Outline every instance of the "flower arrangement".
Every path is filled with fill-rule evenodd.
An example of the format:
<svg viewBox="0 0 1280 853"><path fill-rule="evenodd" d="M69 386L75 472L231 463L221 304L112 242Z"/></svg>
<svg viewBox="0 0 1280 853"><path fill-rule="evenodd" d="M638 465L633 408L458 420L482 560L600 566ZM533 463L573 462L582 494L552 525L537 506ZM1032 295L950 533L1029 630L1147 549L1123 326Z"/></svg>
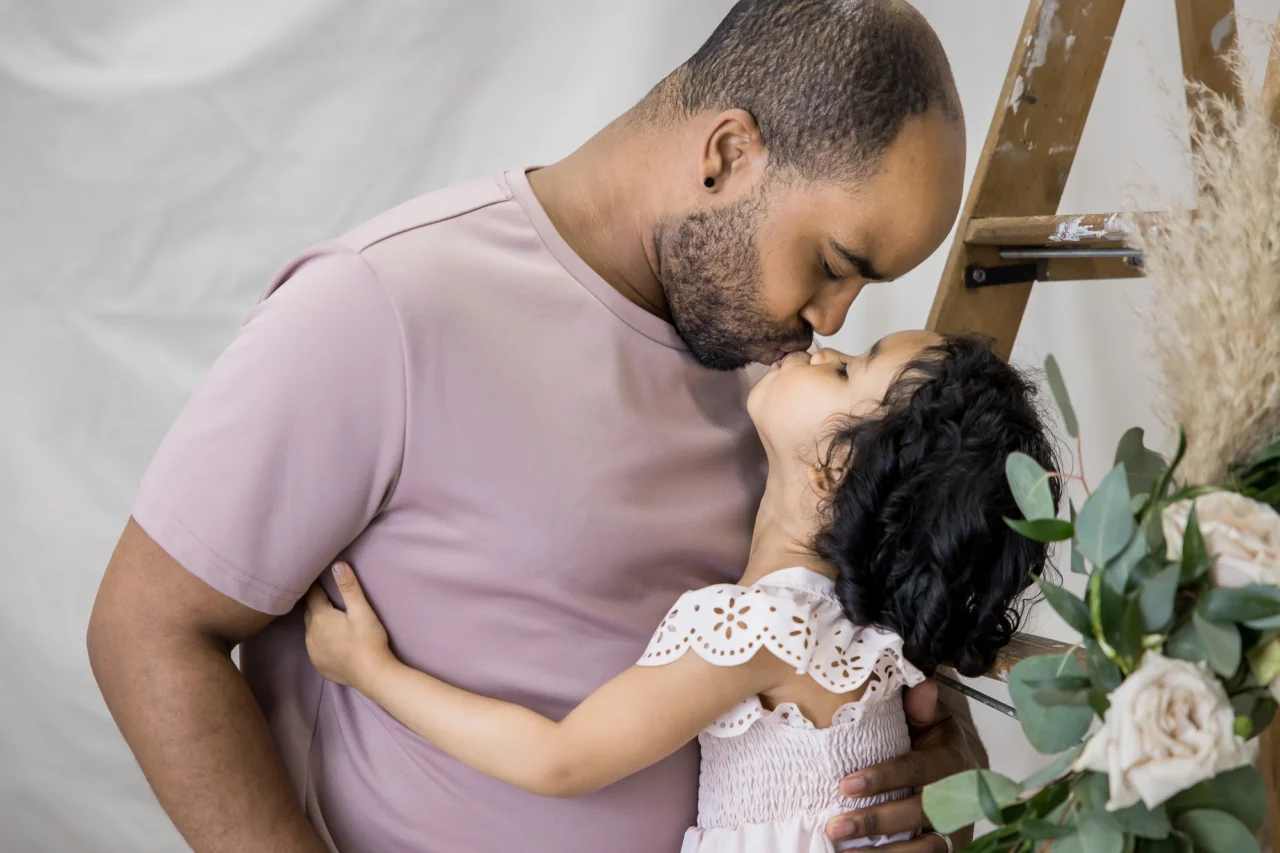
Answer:
<svg viewBox="0 0 1280 853"><path fill-rule="evenodd" d="M1280 441L1235 468L1223 486L1185 485L1175 489L1175 473L1187 446L1183 437L1171 463L1146 447L1137 427L1121 438L1113 468L1068 521L1054 517L1048 478L1063 475L1044 471L1030 456L1010 455L1005 473L1024 518L1005 520L1015 530L1040 542L1070 541L1071 570L1089 576L1084 599L1054 584L1037 581L1046 601L1082 638L1071 652L1025 659L1010 672L1010 693L1028 741L1040 752L1058 756L1045 770L1020 783L988 770L969 771L926 787L923 802L935 829L947 833L985 817L997 827L965 848L973 853L1025 853L1052 848L1055 853L1197 852L1224 853L1255 851L1265 812L1264 787L1247 743L1271 724L1280 694ZM1074 417L1052 360L1046 366L1070 433L1075 433Z"/></svg>
<svg viewBox="0 0 1280 853"><path fill-rule="evenodd" d="M1119 440L1114 466L1093 491L1077 476L1087 499L1064 520L1054 516L1049 477L1031 458L1012 455L1005 472L1023 518L1006 523L1038 542L1069 542L1070 571L1088 576L1083 598L1052 584L1037 582L1046 601L1081 638L1071 653L1024 659L1009 673L1010 693L1027 739L1039 752L1057 757L1046 769L1019 783L988 770L969 771L926 787L923 804L935 828L947 833L986 817L996 828L966 847L972 853L1248 853L1255 850L1267 805L1263 781L1253 764L1253 739L1271 723L1280 699L1280 435L1280 134L1264 96L1248 87L1249 72L1238 54L1232 60L1241 97L1235 101L1200 88L1191 117L1191 167L1198 193L1195 211L1166 201L1155 224L1130 229L1130 242L1141 251L1153 298L1146 321L1166 423L1178 430L1178 448L1169 462L1145 446L1142 429L1131 429ZM1077 423L1058 367L1050 356L1045 371L1068 433L1080 444Z"/></svg>

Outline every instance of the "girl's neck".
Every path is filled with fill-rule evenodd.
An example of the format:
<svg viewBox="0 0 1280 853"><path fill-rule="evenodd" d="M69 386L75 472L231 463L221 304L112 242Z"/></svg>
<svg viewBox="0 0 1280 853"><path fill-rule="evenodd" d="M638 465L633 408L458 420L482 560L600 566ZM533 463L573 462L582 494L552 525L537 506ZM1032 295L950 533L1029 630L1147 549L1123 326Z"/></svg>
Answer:
<svg viewBox="0 0 1280 853"><path fill-rule="evenodd" d="M762 500L757 513L749 557L741 581L742 585L750 585L772 572L795 567L803 567L834 579L836 570L813 553L812 546L820 527L819 497L803 472L781 471L771 464Z"/></svg>

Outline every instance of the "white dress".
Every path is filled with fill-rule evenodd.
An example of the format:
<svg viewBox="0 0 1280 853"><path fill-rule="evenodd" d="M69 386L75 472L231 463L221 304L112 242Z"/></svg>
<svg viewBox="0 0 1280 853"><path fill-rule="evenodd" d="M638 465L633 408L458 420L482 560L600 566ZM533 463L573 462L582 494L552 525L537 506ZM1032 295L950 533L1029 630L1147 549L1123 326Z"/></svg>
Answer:
<svg viewBox="0 0 1280 853"><path fill-rule="evenodd" d="M719 585L684 593L659 627L638 665L659 666L677 659L690 649L710 663L726 666L742 664L763 648L834 693L848 693L867 683L863 697L838 709L828 727L818 728L790 702L767 711L758 697L751 697L700 734L701 758L698 824L687 831L681 853L820 853L907 840L911 834L882 836L836 847L824 836L826 822L836 815L886 799L847 799L838 792L838 781L848 773L906 753L911 747L900 691L925 679L923 674L902 657L902 639L880 628L857 626L845 618L830 579L802 567L772 573L751 586Z"/></svg>

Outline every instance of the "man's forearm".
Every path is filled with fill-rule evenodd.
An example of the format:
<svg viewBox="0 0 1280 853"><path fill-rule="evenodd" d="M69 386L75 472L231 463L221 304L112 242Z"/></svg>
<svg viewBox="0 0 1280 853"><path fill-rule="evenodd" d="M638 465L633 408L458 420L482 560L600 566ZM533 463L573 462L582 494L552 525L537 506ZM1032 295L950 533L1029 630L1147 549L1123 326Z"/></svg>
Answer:
<svg viewBox="0 0 1280 853"><path fill-rule="evenodd" d="M231 659L225 643L212 638L159 636L141 628L95 619L89 638L91 664L108 707L165 811L196 853L327 853L327 849L302 812L261 711Z"/></svg>

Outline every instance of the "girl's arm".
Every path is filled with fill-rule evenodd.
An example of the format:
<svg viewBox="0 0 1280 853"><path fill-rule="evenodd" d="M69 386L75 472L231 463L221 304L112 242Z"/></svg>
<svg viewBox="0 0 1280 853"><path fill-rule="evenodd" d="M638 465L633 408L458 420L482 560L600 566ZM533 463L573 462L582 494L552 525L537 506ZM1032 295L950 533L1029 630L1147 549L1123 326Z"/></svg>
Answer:
<svg viewBox="0 0 1280 853"><path fill-rule="evenodd" d="M308 596L307 649L318 670L326 679L353 686L410 728L459 761L490 776L536 794L569 798L591 793L639 771L670 755L743 700L782 683L794 670L769 653L757 653L749 662L735 666L716 666L691 653L660 667L631 667L602 686L559 723L520 706L470 693L403 665L389 650L386 633L365 598L352 570L339 564L334 571L347 611L336 610L318 586Z"/></svg>

